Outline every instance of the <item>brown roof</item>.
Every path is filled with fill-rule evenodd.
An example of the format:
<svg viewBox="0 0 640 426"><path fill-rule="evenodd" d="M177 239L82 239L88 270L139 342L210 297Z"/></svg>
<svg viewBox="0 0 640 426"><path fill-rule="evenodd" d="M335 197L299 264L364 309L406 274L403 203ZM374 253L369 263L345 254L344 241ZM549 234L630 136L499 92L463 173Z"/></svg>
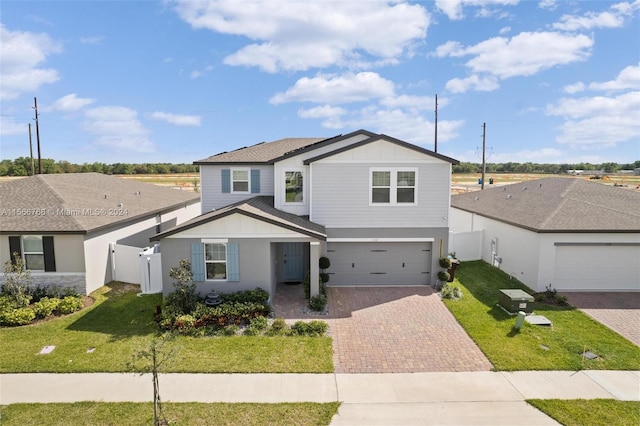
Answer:
<svg viewBox="0 0 640 426"><path fill-rule="evenodd" d="M70 173L68 174L44 174L13 180L0 184L0 232L72 232L83 233L122 222L128 222L172 210L181 206L199 202L199 195L192 192L176 190L133 180L95 173Z"/></svg>
<svg viewBox="0 0 640 426"><path fill-rule="evenodd" d="M324 226L314 223L303 217L282 211L274 208L274 201L272 196L257 196L252 198L206 213L181 224L175 227L154 236L152 240L157 241L163 238L200 225L223 218L232 214L241 214L310 236L322 240L326 240L326 232Z"/></svg>
<svg viewBox="0 0 640 426"><path fill-rule="evenodd" d="M632 190L620 188L589 181L582 178L566 178L554 177L530 181L452 196L451 205L456 208L537 232L640 232L640 193Z"/></svg>
<svg viewBox="0 0 640 426"><path fill-rule="evenodd" d="M201 160L195 161L194 164L231 163L253 164L254 163L268 163L293 151L309 146L326 139L327 138L285 138L268 143L264 142L251 146L242 148L229 152L223 152Z"/></svg>

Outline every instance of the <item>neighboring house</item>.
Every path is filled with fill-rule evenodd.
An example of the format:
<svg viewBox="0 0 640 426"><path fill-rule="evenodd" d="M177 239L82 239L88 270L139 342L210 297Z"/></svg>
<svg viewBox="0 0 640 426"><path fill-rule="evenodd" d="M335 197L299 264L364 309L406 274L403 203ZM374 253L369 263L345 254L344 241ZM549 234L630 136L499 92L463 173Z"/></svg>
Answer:
<svg viewBox="0 0 640 426"><path fill-rule="evenodd" d="M362 130L328 139L312 138L288 138L226 152L195 162L200 167L202 215L177 227L156 235L152 240L161 242L164 293L173 291L169 268L186 258L191 260L195 279L202 294L212 290L227 292L260 287L273 293L277 283L301 281L310 271L312 295L318 292L318 258L324 255L331 260L329 285L429 285L437 278L438 257L447 253L451 166L458 161L388 136Z"/></svg>
<svg viewBox="0 0 640 426"><path fill-rule="evenodd" d="M498 266L536 291L543 291L548 287L564 291L640 291L640 192L619 188L579 178L552 177L452 196L451 227L452 232L482 231L481 259Z"/></svg>
<svg viewBox="0 0 640 426"><path fill-rule="evenodd" d="M199 194L96 173L78 174L45 174L13 180L0 184L0 260L3 265L17 252L26 262L27 268L32 271L34 284L55 284L65 286L75 286L77 290L87 294L112 280L112 266L110 262L109 243L115 243L136 247L149 246L149 238L155 234L192 218L200 213Z"/></svg>

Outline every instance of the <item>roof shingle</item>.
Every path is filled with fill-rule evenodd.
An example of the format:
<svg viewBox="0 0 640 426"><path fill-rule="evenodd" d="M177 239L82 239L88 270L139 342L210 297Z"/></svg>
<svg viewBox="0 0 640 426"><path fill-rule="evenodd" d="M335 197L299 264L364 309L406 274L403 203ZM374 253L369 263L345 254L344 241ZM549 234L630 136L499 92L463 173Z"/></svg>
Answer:
<svg viewBox="0 0 640 426"><path fill-rule="evenodd" d="M68 174L44 174L13 180L0 184L0 232L75 232L84 233L121 222L126 222L143 216L147 216L176 208L182 205L189 205L199 201L199 194L162 187L133 180L95 173L70 173Z"/></svg>
<svg viewBox="0 0 640 426"><path fill-rule="evenodd" d="M569 178L553 177L486 189L482 191L466 193L452 196L451 206L467 211L537 232L640 232L640 193L634 191L593 182L578 178Z"/></svg>

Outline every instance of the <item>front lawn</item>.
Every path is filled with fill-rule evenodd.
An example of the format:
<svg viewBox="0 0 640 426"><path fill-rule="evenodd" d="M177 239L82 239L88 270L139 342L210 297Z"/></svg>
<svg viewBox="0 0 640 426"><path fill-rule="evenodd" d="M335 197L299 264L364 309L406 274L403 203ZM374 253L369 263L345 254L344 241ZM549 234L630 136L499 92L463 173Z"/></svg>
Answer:
<svg viewBox="0 0 640 426"><path fill-rule="evenodd" d="M596 426L608 426L612 425L621 426L636 426L640 424L640 402L634 401L621 401L606 399L598 399L588 400L581 399L577 400L528 400L527 402L537 408L562 424L566 426L581 426L585 425Z"/></svg>
<svg viewBox="0 0 640 426"><path fill-rule="evenodd" d="M161 295L147 295L140 297L135 294L137 287L113 283L93 294L97 301L94 305L74 314L27 326L0 329L0 347L2 351L1 373L51 372L56 373L87 372L125 372L133 354L148 347L159 327L152 321L155 307L161 303ZM306 337L296 336L284 337L242 336L198 338L179 336L169 344L180 348L171 362L162 372L243 373L325 373L333 371L331 339L327 337ZM38 354L44 346L56 346L52 353L45 355Z"/></svg>
<svg viewBox="0 0 640 426"><path fill-rule="evenodd" d="M164 415L169 424L198 425L297 425L305 426L328 425L337 411L340 404L334 401L333 403L290 403L268 404L244 403L162 403ZM7 426L48 425L134 425L154 424L153 403L125 403L79 402L77 403L31 404L17 404L1 407L2 424Z"/></svg>
<svg viewBox="0 0 640 426"><path fill-rule="evenodd" d="M463 262L458 268L454 285L461 287L464 297L458 301L443 299L446 305L467 332L485 354L497 370L507 371L526 370L571 370L590 369L633 370L638 368L640 349L624 338L574 308L535 303L533 305L534 312L551 320L553 327L531 325L526 322L519 332L513 329L516 319L497 306L499 290L520 288L530 292L528 288L502 271L482 261ZM585 349L599 356L593 360L583 359L582 355Z"/></svg>

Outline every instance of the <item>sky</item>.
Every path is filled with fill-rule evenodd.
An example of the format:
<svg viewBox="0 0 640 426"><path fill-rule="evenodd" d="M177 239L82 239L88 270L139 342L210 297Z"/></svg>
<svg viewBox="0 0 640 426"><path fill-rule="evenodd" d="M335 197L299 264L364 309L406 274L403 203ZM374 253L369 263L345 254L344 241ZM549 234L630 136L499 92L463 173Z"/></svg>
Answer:
<svg viewBox="0 0 640 426"><path fill-rule="evenodd" d="M1 1L0 6L0 157L5 160L29 155L29 122L36 148L34 97L38 105L38 122L42 157L79 163L189 163L222 152L287 137L330 137L362 129L385 134L434 151L437 95L437 152L461 161L481 162L484 123L487 162L582 163L629 163L640 159L640 1L511 0L359 1L212 1Z"/></svg>

